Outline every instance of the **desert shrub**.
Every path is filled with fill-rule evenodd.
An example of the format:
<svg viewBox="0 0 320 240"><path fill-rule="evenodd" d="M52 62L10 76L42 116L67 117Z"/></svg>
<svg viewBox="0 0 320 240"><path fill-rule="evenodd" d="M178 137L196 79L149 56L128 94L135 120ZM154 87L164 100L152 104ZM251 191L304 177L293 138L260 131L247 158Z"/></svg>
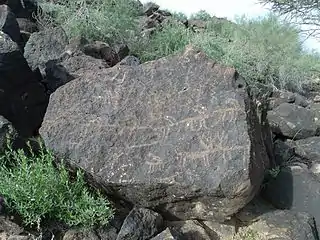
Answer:
<svg viewBox="0 0 320 240"><path fill-rule="evenodd" d="M69 37L75 37L82 36L90 40L98 40L110 43L121 42L131 38L137 31L137 18L141 10L135 0L95 0L91 1L81 0L66 0L56 4L48 3L42 3L41 5L45 12L49 12L51 17L54 18L55 23L63 27ZM40 15L40 21L47 22L47 20L43 20Z"/></svg>
<svg viewBox="0 0 320 240"><path fill-rule="evenodd" d="M187 44L191 43L202 49L212 58L223 64L235 67L250 85L264 84L279 89L287 89L293 91L302 91L302 84L312 80L312 78L319 77L319 56L303 51L298 29L285 22L281 22L273 14L263 18L251 19L241 17L234 23L212 17L204 11L199 11L190 18L206 20L208 28L203 32L195 34L178 21L187 18L184 14L174 13L172 18L162 28L158 28L150 39L140 36L137 29L140 10L133 0L104 1L96 0L88 3L84 0L73 1L69 0L58 6L60 11L55 11L55 21L65 28L70 37L82 35L90 40L101 40L109 43L118 42L124 42L128 44L132 54L137 55L143 62L157 59L177 52L183 49Z"/></svg>
<svg viewBox="0 0 320 240"><path fill-rule="evenodd" d="M181 12L173 12L172 15L173 18L178 21L183 22L188 20L188 17L186 16L187 15Z"/></svg>
<svg viewBox="0 0 320 240"><path fill-rule="evenodd" d="M71 226L90 227L96 225L106 225L113 215L113 210L110 206L109 202L98 193L92 193L86 185L82 171L77 172L75 179L71 181L67 170L62 163L57 166L54 165L54 157L52 153L41 148L39 154L32 153L27 156L23 150L14 151L9 147L3 156L1 156L0 169L0 194L4 197L9 210L18 213L22 218L25 225L30 226L39 226L43 220L57 220ZM9 168L7 162L11 162Z"/></svg>
<svg viewBox="0 0 320 240"><path fill-rule="evenodd" d="M208 21L212 19L212 17L209 13L204 10L201 10L193 14L191 14L190 19L199 20Z"/></svg>
<svg viewBox="0 0 320 240"><path fill-rule="evenodd" d="M225 53L221 61L235 67L239 72L250 84L261 83L271 85L277 88L297 91L301 90L301 84L309 79L313 71L316 67L318 60L314 55L308 54L302 50L302 44L299 38L298 30L287 23L281 23L274 15L270 15L264 18L249 20L251 19L243 18L238 19L237 24L234 28L232 39L232 43L224 47Z"/></svg>
<svg viewBox="0 0 320 240"><path fill-rule="evenodd" d="M160 29L153 34L150 39L140 39L139 43L133 48L133 52L140 57L143 62L145 61L154 60L177 52L182 50L190 41L193 37L194 33L190 30L185 27L182 23L174 19L171 19Z"/></svg>
<svg viewBox="0 0 320 240"><path fill-rule="evenodd" d="M182 26L174 23L169 24L152 36L149 41L138 54L144 60L153 60L174 53L183 49L186 44L191 43L200 48L210 57L226 65L235 67L250 85L266 85L281 89L286 89L294 91L301 91L303 83L311 80L319 67L319 58L317 55L303 51L301 41L297 29L287 23L282 23L274 15L270 15L264 18L252 19L248 19L244 17L237 19L237 23L232 23L226 20L212 19L209 21L207 30L201 33L193 33Z"/></svg>

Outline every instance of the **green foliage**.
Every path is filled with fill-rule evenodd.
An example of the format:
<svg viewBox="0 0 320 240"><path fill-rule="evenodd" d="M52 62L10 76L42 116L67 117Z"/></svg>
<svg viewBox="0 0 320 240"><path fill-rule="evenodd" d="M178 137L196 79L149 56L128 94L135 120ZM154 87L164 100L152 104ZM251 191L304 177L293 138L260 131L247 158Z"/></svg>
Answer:
<svg viewBox="0 0 320 240"><path fill-rule="evenodd" d="M185 27L182 23L172 19L165 24L162 29L154 33L151 39L143 39L145 40L140 39L139 44L136 49L133 49L133 52L139 56L142 61L147 61L157 59L177 52L182 50L190 41L193 37L194 33Z"/></svg>
<svg viewBox="0 0 320 240"><path fill-rule="evenodd" d="M196 13L191 15L190 18L190 19L195 20L199 20L208 21L212 19L211 15L207 12L205 10L201 10L197 12Z"/></svg>
<svg viewBox="0 0 320 240"><path fill-rule="evenodd" d="M57 4L44 3L41 5L45 12L49 12L54 19L55 23L63 27L67 34L71 37L83 36L89 40L98 40L110 43L121 42L131 38L137 32L137 17L140 13L141 10L135 0L95 0L91 1L81 0L76 1L74 0L67 0ZM47 22L49 21L40 17L39 22ZM43 17L48 18L48 14Z"/></svg>
<svg viewBox="0 0 320 240"><path fill-rule="evenodd" d="M70 36L83 36L90 40L101 40L109 43L122 42L128 44L132 54L137 55L143 62L153 60L181 51L187 44L191 43L204 50L208 56L226 65L235 67L248 83L254 86L263 84L280 89L287 89L293 91L301 91L303 84L318 76L319 62L319 55L304 52L299 37L299 30L286 22L280 22L278 18L272 15L258 19L239 18L235 23L213 17L203 10L191 16L192 19L201 19L207 21L207 30L196 34L187 28L180 22L187 19L183 13L174 13L172 18L162 28L158 28L151 38L140 36L137 29L139 16L141 10L134 0L105 0L97 0L89 2L84 0L73 1L69 0L55 5L56 10L50 10L56 22L64 28Z"/></svg>
<svg viewBox="0 0 320 240"><path fill-rule="evenodd" d="M271 10L286 18L290 20L291 23L302 26L306 26L308 28L302 28L300 32L308 35L306 36L313 36L319 39L320 33L320 15L319 0L294 0L296 1L288 0L259 0L259 3L266 5L270 8L271 5Z"/></svg>
<svg viewBox="0 0 320 240"><path fill-rule="evenodd" d="M184 13L180 12L174 12L173 14L172 12L172 17L176 20L182 22L184 22L188 20L188 18Z"/></svg>
<svg viewBox="0 0 320 240"><path fill-rule="evenodd" d="M236 24L225 20L212 19L208 24L208 29L204 32L195 34L176 23L172 23L165 26L163 30L159 30L143 47L143 51L137 53L144 60L153 60L174 53L183 49L186 44L191 43L205 51L208 56L226 65L235 67L250 85L263 84L271 86L280 89L286 89L296 91L301 91L302 84L311 80L316 71L319 67L319 57L314 54L308 54L303 52L297 29L286 23L281 23L273 14L266 17L258 19L247 19L243 17L238 19Z"/></svg>
<svg viewBox="0 0 320 240"><path fill-rule="evenodd" d="M67 170L62 163L55 167L54 164L54 157L51 152L41 149L39 154L35 155L32 151L28 157L23 150L14 151L10 147L0 159L0 182L1 180L0 191L1 195L5 198L9 210L17 212L23 219L25 225L39 225L45 219L51 219L58 220L70 226L90 227L98 224L102 225L106 225L112 216L113 211L109 203L99 194L94 194L90 192L86 185L82 171L77 172L75 179L71 181ZM10 166L8 166L8 162L11 162Z"/></svg>

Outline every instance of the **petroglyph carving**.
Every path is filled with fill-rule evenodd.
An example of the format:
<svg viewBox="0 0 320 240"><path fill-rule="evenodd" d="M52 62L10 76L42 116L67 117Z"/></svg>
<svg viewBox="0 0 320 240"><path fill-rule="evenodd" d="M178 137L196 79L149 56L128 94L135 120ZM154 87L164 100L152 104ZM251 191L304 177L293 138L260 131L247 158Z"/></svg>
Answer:
<svg viewBox="0 0 320 240"><path fill-rule="evenodd" d="M145 162L148 167L148 172L150 173L154 173L154 172L163 170L164 165L163 163L163 159L160 158L160 157L153 154L149 152L148 155L149 160L148 160Z"/></svg>

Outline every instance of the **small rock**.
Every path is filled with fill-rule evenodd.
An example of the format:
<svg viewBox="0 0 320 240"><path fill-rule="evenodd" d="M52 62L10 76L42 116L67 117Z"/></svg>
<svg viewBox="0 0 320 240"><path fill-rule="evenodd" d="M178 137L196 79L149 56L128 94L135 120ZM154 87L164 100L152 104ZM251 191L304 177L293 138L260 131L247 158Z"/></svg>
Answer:
<svg viewBox="0 0 320 240"><path fill-rule="evenodd" d="M295 153L299 156L305 159L309 160L309 162L319 162L320 160L320 137L311 137L309 138L303 139L295 141L290 142L291 146L293 146L295 149Z"/></svg>
<svg viewBox="0 0 320 240"><path fill-rule="evenodd" d="M38 31L39 29L38 30L38 25L34 22L28 19L24 18L17 18L18 26L19 24L20 31L24 31L29 33L33 33Z"/></svg>
<svg viewBox="0 0 320 240"><path fill-rule="evenodd" d="M129 47L125 44L117 44L113 46L113 48L118 56L119 58L119 60L123 60L126 56L127 57L130 51Z"/></svg>
<svg viewBox="0 0 320 240"><path fill-rule="evenodd" d="M281 166L282 165L289 161L295 154L295 149L291 146L281 140L277 139L274 143L274 149L275 161L277 166Z"/></svg>
<svg viewBox="0 0 320 240"><path fill-rule="evenodd" d="M166 229L156 236L151 239L152 240L176 240L172 235L169 228L166 228Z"/></svg>
<svg viewBox="0 0 320 240"><path fill-rule="evenodd" d="M315 103L319 103L320 101L320 95L316 95L313 100Z"/></svg>
<svg viewBox="0 0 320 240"><path fill-rule="evenodd" d="M117 229L114 227L110 226L106 228L97 229L99 230L96 231L98 235L101 240L116 240L117 238Z"/></svg>
<svg viewBox="0 0 320 240"><path fill-rule="evenodd" d="M316 162L314 163L313 163L310 169L311 172L317 175L319 175L320 173L320 163Z"/></svg>
<svg viewBox="0 0 320 240"><path fill-rule="evenodd" d="M317 127L314 113L308 109L292 104L287 103L283 103L273 110L268 112L268 120L270 124L272 131L275 133L291 139L302 139L310 137L315 136L317 131Z"/></svg>
<svg viewBox="0 0 320 240"><path fill-rule="evenodd" d="M119 65L137 66L141 64L140 58L139 60L137 57L133 56L128 56L126 57L120 61Z"/></svg>
<svg viewBox="0 0 320 240"><path fill-rule="evenodd" d="M148 16L152 15L152 13L157 11L160 7L159 5L153 2L149 2L145 3L143 7L143 11L146 16Z"/></svg>
<svg viewBox="0 0 320 240"><path fill-rule="evenodd" d="M53 60L58 59L63 52L64 52L65 46L69 43L68 38L66 34L62 28L59 27L47 29L43 31L32 33L25 47L24 57L26 58L30 67L34 70L37 68L39 68L42 74L45 75L45 65L49 60Z"/></svg>
<svg viewBox="0 0 320 240"><path fill-rule="evenodd" d="M306 99L308 98L306 98L301 95L297 93L294 93L295 98L295 102L294 103L299 106L306 108L309 104L308 100Z"/></svg>
<svg viewBox="0 0 320 240"><path fill-rule="evenodd" d="M217 233L216 233L205 225L201 225L198 221L194 220L189 220L185 221L182 221L168 222L167 225L172 235L176 240L193 239L209 240L214 239L219 239Z"/></svg>
<svg viewBox="0 0 320 240"><path fill-rule="evenodd" d="M163 228L163 220L161 215L148 209L140 208L134 208L129 214L125 220L118 235L117 240L148 240L158 234Z"/></svg>
<svg viewBox="0 0 320 240"><path fill-rule="evenodd" d="M20 29L16 18L15 15L7 5L0 5L0 18L1 16L0 23L0 31L1 31L7 34L11 39L13 41L18 44L19 47L22 52L23 50L23 43L20 33Z"/></svg>
<svg viewBox="0 0 320 240"><path fill-rule="evenodd" d="M119 61L119 57L115 50L111 48L108 44L100 41L95 41L94 43L90 44L86 44L84 47L84 52L85 54L93 57L99 59L104 59L110 67L111 67L118 63Z"/></svg>
<svg viewBox="0 0 320 240"><path fill-rule="evenodd" d="M256 239L263 240L290 240L318 240L317 232L314 219L311 215L303 212L297 212L285 210L276 210L274 211L266 212L259 217L259 219L248 226L240 227L238 233L231 239L236 240Z"/></svg>
<svg viewBox="0 0 320 240"><path fill-rule="evenodd" d="M63 240L100 240L99 236L93 231L89 230L79 230L71 229L73 230L68 230L65 234L63 238Z"/></svg>

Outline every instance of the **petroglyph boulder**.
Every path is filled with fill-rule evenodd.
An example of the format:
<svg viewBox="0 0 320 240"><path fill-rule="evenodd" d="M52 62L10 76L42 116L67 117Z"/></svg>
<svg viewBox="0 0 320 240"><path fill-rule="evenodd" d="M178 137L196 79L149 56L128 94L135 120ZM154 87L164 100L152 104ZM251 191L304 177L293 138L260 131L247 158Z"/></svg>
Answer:
<svg viewBox="0 0 320 240"><path fill-rule="evenodd" d="M223 221L243 207L251 200L260 187L264 172L269 163L261 133L261 127L254 103L249 97L245 86L233 68L224 67L211 60L202 52L188 46L183 53L139 65L134 67L121 65L112 68L89 72L59 88L51 96L49 105L40 132L47 146L59 156L65 158L71 167L79 167L85 170L93 183L108 192L140 206L151 208L163 213L183 219L198 219Z"/></svg>

